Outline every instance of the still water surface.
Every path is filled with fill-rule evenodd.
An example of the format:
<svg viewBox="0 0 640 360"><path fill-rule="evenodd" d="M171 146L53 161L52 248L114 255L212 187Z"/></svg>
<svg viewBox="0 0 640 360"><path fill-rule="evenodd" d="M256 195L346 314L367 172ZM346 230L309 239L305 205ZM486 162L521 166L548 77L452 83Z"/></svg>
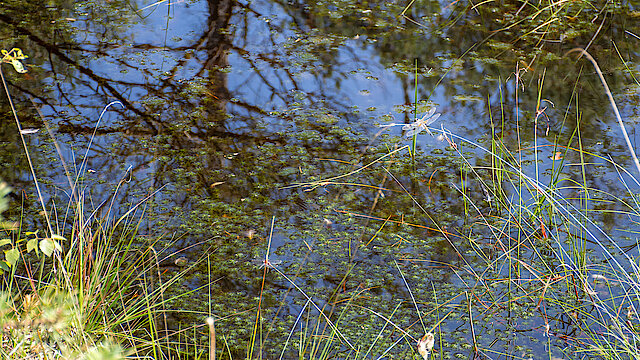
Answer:
<svg viewBox="0 0 640 360"><path fill-rule="evenodd" d="M575 47L588 47L604 71L634 144L638 141L638 87L628 71L638 72L638 2L606 3L539 13L515 0L475 7L466 2L417 1L405 11L406 3L301 2L209 0L151 4L141 1L23 3L10 1L0 20L4 48L19 47L27 54L27 75L6 74L24 127L42 130L27 137L49 201L68 201L68 181L47 127L52 128L69 171L83 176L83 187L94 209L109 203L118 183L117 207L122 213L149 194L161 189L147 204L144 235L165 240L167 261L183 256L196 265L176 292L206 287L173 306L196 311L170 319L170 329L198 325L211 310L233 354L240 357L253 327L255 309L264 272L260 265L268 249L271 262L329 314L342 336L330 347L340 359L357 347L369 357L392 356L412 358L416 340L429 329L437 333L437 351L447 358L515 358L568 357L582 333L572 313L548 299L568 296L550 289L541 297L540 273L530 270L541 264L560 266L554 254L572 250L567 243L583 236L561 229L522 225L516 207L534 209L539 197L519 184L503 180L511 207L496 202L493 158L474 143L498 154L508 163L544 184L557 186L560 194L592 214L592 220L621 246L635 245L636 220L616 198L631 202L639 187L607 162L612 161L634 172L612 111L591 64L564 53ZM326 324L287 278L272 270L267 273L263 302L264 350L269 358L281 355L284 340L292 328L310 337ZM2 100L2 178L34 202L33 187L6 102ZM424 132L414 139L403 137L402 126L377 126L411 123L433 106L442 114L431 126L433 137ZM585 236L589 256L598 264L604 256L599 246ZM283 356L297 357L298 345L288 345ZM507 279L516 268L520 279L516 288ZM584 205L581 185L589 188L591 201ZM98 121L104 105L119 100ZM35 202L25 210L37 219ZM491 146L497 138L507 152ZM401 147L416 145L415 156ZM520 13L528 20L513 25ZM301 312L306 320L293 326Z"/></svg>

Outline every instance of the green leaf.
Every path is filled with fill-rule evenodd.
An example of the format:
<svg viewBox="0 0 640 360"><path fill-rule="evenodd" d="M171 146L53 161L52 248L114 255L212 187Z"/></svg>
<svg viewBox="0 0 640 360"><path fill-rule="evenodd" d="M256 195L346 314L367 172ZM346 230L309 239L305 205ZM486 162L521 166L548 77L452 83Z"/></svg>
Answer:
<svg viewBox="0 0 640 360"><path fill-rule="evenodd" d="M3 271L8 271L10 270L9 265L6 261L2 260L0 260L0 270Z"/></svg>
<svg viewBox="0 0 640 360"><path fill-rule="evenodd" d="M0 242L0 246L7 245L5 244L10 244L11 242L11 240L9 239L1 239Z"/></svg>
<svg viewBox="0 0 640 360"><path fill-rule="evenodd" d="M40 250L44 252L47 256L51 256L54 250L62 251L62 248L58 242L52 238L45 238L40 241ZM43 245L47 250L47 251L43 250Z"/></svg>
<svg viewBox="0 0 640 360"><path fill-rule="evenodd" d="M54 240L63 241L67 240L62 236L58 235L55 234L50 237Z"/></svg>
<svg viewBox="0 0 640 360"><path fill-rule="evenodd" d="M20 48L14 48L9 51L3 49L1 52L3 56L1 61L4 62L11 63L16 71L19 73L25 73L28 71L24 67L20 60L28 58L28 56L25 56Z"/></svg>
<svg viewBox="0 0 640 360"><path fill-rule="evenodd" d="M40 239L39 246L40 250L48 257L52 255L55 248L55 242L53 239L49 238L45 238L41 240Z"/></svg>
<svg viewBox="0 0 640 360"><path fill-rule="evenodd" d="M35 249L36 251L36 255L38 252L38 240L39 239L35 238L30 240L27 242L27 252L29 253L33 250Z"/></svg>
<svg viewBox="0 0 640 360"><path fill-rule="evenodd" d="M19 60L15 59L11 59L10 61L17 73L26 73L27 71Z"/></svg>
<svg viewBox="0 0 640 360"><path fill-rule="evenodd" d="M12 249L5 251L5 256L7 263L8 261L9 266L13 267L19 259L20 257L20 251L16 248L12 248Z"/></svg>

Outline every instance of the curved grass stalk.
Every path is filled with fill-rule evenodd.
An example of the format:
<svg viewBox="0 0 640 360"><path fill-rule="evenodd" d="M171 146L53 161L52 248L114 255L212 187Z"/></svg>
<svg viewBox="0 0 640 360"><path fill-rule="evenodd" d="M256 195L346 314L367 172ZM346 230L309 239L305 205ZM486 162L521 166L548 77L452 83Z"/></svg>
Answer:
<svg viewBox="0 0 640 360"><path fill-rule="evenodd" d="M418 315L421 325L425 333L427 332L426 328L423 321L420 311L412 291L411 290L410 286L408 286L408 284L404 275L399 267L397 263L394 258L394 264L400 275L410 295L413 304L416 310L416 314Z"/></svg>
<svg viewBox="0 0 640 360"><path fill-rule="evenodd" d="M33 178L34 183L38 196L39 204L40 202L49 232L49 236L53 236L55 235L44 201L38 181L36 176L35 171L24 136L24 133L14 105L8 89L4 75L0 65L0 77L2 81L7 97L10 106L12 111L21 140L29 166L30 171Z"/></svg>
<svg viewBox="0 0 640 360"><path fill-rule="evenodd" d="M311 301L312 300L308 299L303 306L300 311L294 323L291 328L291 330L288 335L283 346L279 360L282 360L286 349L289 342L292 337L296 327L300 320L305 310Z"/></svg>
<svg viewBox="0 0 640 360"><path fill-rule="evenodd" d="M596 61L588 52L581 48L574 48L566 53L565 56L571 53L576 52L580 52L580 54L584 56L591 62L595 69L600 79L605 90L607 96L614 112L627 146L630 153L634 161L634 165L640 174L640 163L637 157L627 132L623 121L616 104L612 94L604 77Z"/></svg>
<svg viewBox="0 0 640 360"><path fill-rule="evenodd" d="M49 237L52 241L57 242L59 238L63 238L55 232L54 232L50 217L44 202L44 200L29 152L19 118L11 97L8 88L0 63L0 77L10 105L16 124L29 166L29 167L38 196L38 200L42 208L45 219L49 232ZM57 246L54 246L53 254L57 261L62 275L68 287L72 289L71 280L64 266L62 258Z"/></svg>
<svg viewBox="0 0 640 360"><path fill-rule="evenodd" d="M409 145L406 145L398 149L392 151L357 169L341 175L336 176L323 180L305 183L298 183L288 186L281 188L284 189L299 187L308 187L308 190L312 190L316 188L339 179L341 179L358 173L370 167L386 158L391 156L406 149L410 149Z"/></svg>

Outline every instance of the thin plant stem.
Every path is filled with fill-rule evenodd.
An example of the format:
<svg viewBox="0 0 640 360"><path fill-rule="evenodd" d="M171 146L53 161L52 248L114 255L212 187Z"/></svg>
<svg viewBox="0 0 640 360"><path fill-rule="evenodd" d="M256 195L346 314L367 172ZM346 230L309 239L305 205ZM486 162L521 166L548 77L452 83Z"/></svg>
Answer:
<svg viewBox="0 0 640 360"><path fill-rule="evenodd" d="M49 231L50 236L52 236L56 233L54 233L41 191L35 172L34 168L29 152L20 122L6 83L4 75L0 65L0 74L7 97L9 103L12 111L25 153L29 166L30 171L35 185L38 196L38 199L41 205Z"/></svg>
<svg viewBox="0 0 640 360"><path fill-rule="evenodd" d="M406 281L405 277L398 265L396 261L394 259L394 263L396 267L396 268L400 274L405 285L410 295L413 304L415 308L421 324L424 331L426 333L427 331L425 326L418 306L410 287Z"/></svg>
<svg viewBox="0 0 640 360"><path fill-rule="evenodd" d="M25 153L36 190L38 195L38 199L41 205L49 232L49 237L53 238L58 235L54 231L50 219L49 214L46 208L42 194L32 161L29 152L19 119L12 99L0 64L0 76L12 111ZM60 270L67 285L72 288L70 279L64 266L60 252L54 247L54 255L60 266ZM55 239L52 241L59 241Z"/></svg>
<svg viewBox="0 0 640 360"><path fill-rule="evenodd" d="M604 77L601 71L597 62L588 52L581 48L575 48L568 51L565 56L569 54L574 52L578 52L585 56L593 65L601 81L614 112L620 128L627 145L629 151L634 161L634 165L640 174L640 163L637 157L627 132L625 126L614 99L612 94Z"/></svg>
<svg viewBox="0 0 640 360"><path fill-rule="evenodd" d="M210 316L206 320L209 330L210 341L209 354L209 360L216 360L216 349L215 328L215 322L214 318Z"/></svg>

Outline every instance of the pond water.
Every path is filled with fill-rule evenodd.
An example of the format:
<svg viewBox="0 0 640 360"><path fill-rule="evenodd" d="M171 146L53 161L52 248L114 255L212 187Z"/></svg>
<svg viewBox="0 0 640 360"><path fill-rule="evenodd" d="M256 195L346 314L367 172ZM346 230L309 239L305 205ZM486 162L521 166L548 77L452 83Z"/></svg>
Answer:
<svg viewBox="0 0 640 360"><path fill-rule="evenodd" d="M183 256L192 265L184 282L175 285L175 293L197 290L169 304L179 310L168 322L171 330L199 326L209 313L216 317L220 343L235 357L245 356L260 301L262 336L254 356L296 358L301 350L305 356L414 358L416 341L428 331L436 333L435 358L573 358L575 349L590 341L583 325L593 320L582 288L570 293L553 277L566 278L560 258L570 266L583 250L593 270L610 263L610 258L636 255L638 175L607 97L591 63L566 52L576 47L588 48L604 72L634 146L638 143L640 10L638 1L569 2L560 4L515 1L475 4L464 1L369 2L167 1L41 2L9 1L0 17L3 50L18 47L26 53L27 74L17 74L6 64L2 67L24 128L41 129L26 138L49 204L69 200L69 183L64 169L81 178L88 209L104 211L114 198L119 215L147 197L140 245L154 242L169 264ZM25 198L24 212L42 227L31 177L7 100L2 98L1 178L14 188L16 205ZM408 139L400 126L378 126L413 122L434 105L441 115L427 131ZM525 175L540 182L537 189L522 179ZM596 292L619 291L595 283ZM261 267L267 254L275 269ZM579 214L563 222L564 211ZM198 327L196 340L207 339Z"/></svg>

